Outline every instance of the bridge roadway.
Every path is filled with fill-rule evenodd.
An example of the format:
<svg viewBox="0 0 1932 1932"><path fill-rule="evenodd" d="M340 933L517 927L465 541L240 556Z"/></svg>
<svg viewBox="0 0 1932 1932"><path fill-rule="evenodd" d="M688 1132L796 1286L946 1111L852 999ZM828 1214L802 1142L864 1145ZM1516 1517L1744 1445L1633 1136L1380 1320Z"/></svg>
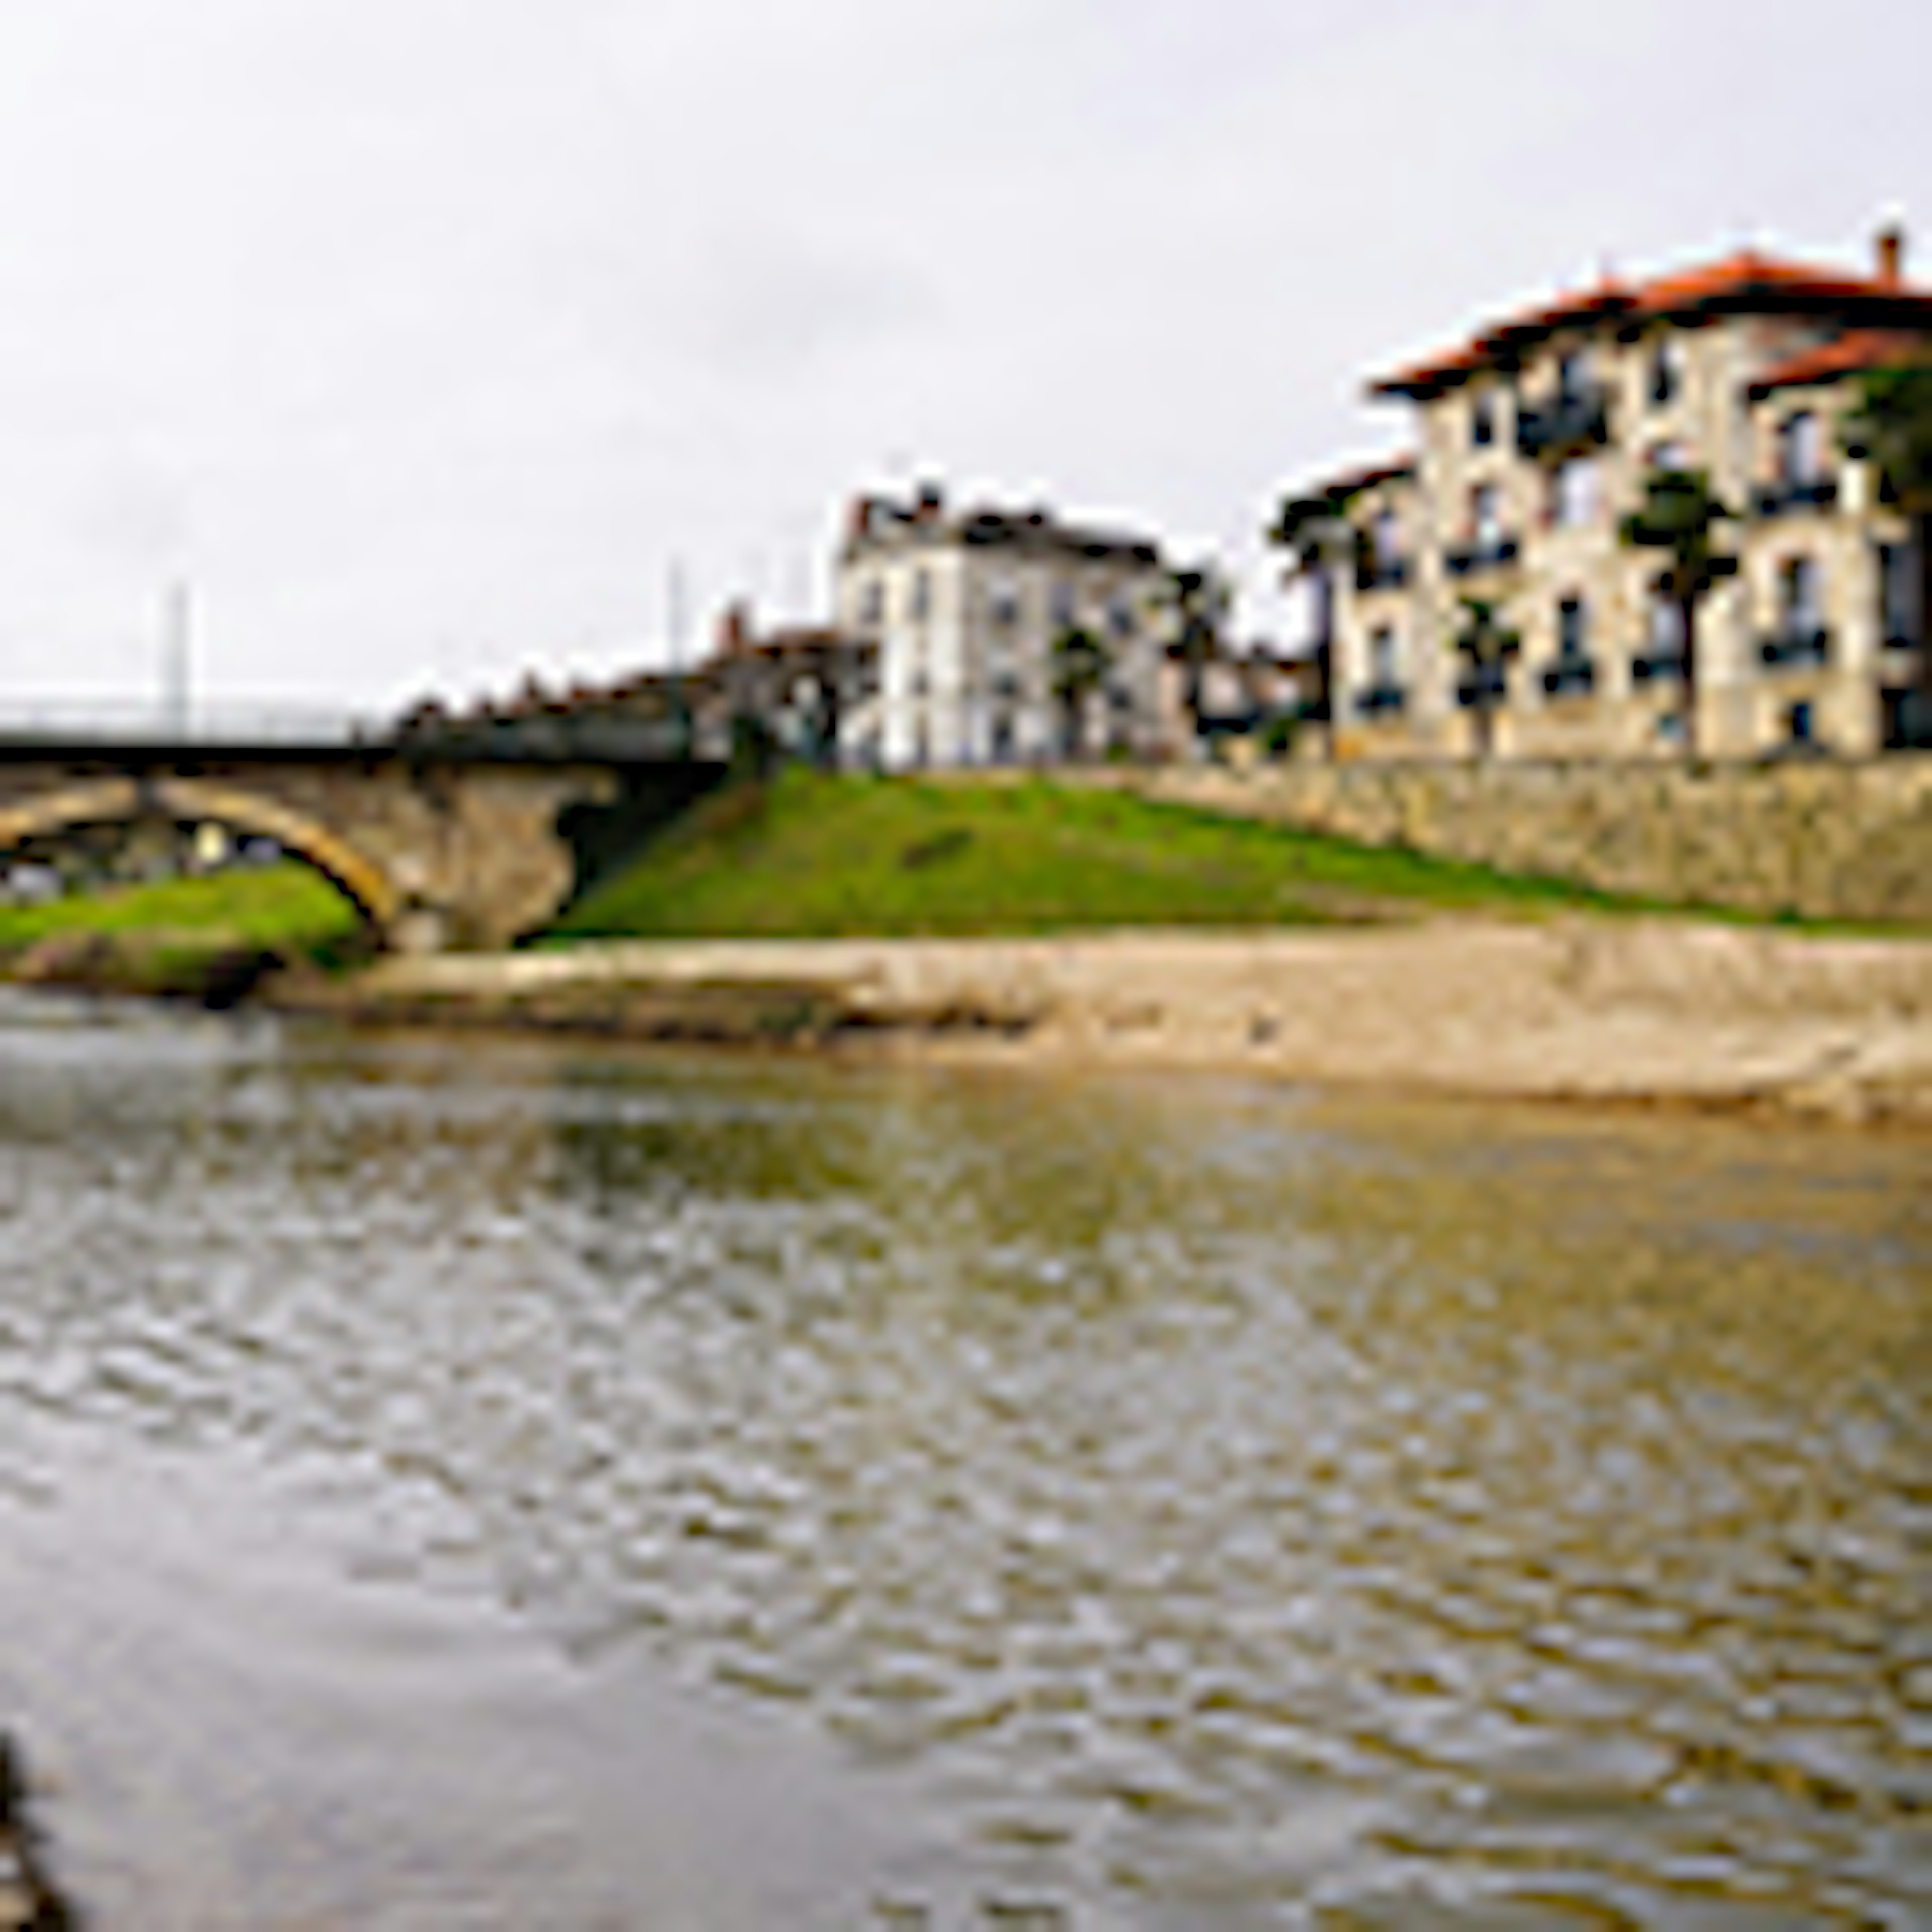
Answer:
<svg viewBox="0 0 1932 1932"><path fill-rule="evenodd" d="M539 719L526 728L410 737L232 740L0 730L0 856L52 847L84 828L158 820L188 826L213 822L239 836L268 837L326 874L357 905L386 946L409 951L502 946L546 923L598 863L718 781L720 768L677 756L662 727L614 721Z"/></svg>

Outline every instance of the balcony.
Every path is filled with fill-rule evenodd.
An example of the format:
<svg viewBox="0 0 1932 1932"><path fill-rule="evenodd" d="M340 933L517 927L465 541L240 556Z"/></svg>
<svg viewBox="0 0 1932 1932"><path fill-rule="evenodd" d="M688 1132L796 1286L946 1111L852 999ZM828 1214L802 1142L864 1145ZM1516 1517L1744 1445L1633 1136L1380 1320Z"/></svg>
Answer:
<svg viewBox="0 0 1932 1932"><path fill-rule="evenodd" d="M1540 683L1546 696L1558 698L1588 695L1594 690L1595 668L1592 659L1580 657L1559 658L1541 674Z"/></svg>
<svg viewBox="0 0 1932 1932"><path fill-rule="evenodd" d="M1362 688L1355 694L1352 709L1361 717L1373 718L1385 715L1400 716L1406 709L1406 695L1404 688L1394 683L1381 682Z"/></svg>
<svg viewBox="0 0 1932 1932"><path fill-rule="evenodd" d="M1800 481L1783 479L1753 488L1750 500L1752 512L1756 518L1768 519L1803 510L1828 508L1835 504L1839 494L1837 480L1828 478Z"/></svg>
<svg viewBox="0 0 1932 1932"><path fill-rule="evenodd" d="M1487 537L1480 537L1470 542L1451 547L1445 554L1445 566L1450 575L1461 578L1507 566L1516 560L1520 547L1515 538L1493 534Z"/></svg>
<svg viewBox="0 0 1932 1932"><path fill-rule="evenodd" d="M1682 648L1662 648L1638 656L1631 660L1632 683L1641 685L1685 682L1688 676L1688 660Z"/></svg>
<svg viewBox="0 0 1932 1932"><path fill-rule="evenodd" d="M1532 459L1562 455L1593 444L1603 446L1610 441L1609 392L1603 385L1590 382L1568 394L1559 394L1540 406L1520 408L1516 423L1516 446L1520 454Z"/></svg>
<svg viewBox="0 0 1932 1932"><path fill-rule="evenodd" d="M1502 666L1487 667L1466 674L1456 684L1455 694L1457 704L1462 709L1492 708L1505 704L1508 698L1507 675Z"/></svg>
<svg viewBox="0 0 1932 1932"><path fill-rule="evenodd" d="M1408 581L1408 568L1406 558L1366 559L1357 568L1355 581L1358 592L1366 592L1387 589L1400 589Z"/></svg>
<svg viewBox="0 0 1932 1932"><path fill-rule="evenodd" d="M1760 640L1760 656L1765 667L1778 670L1822 666L1830 660L1830 633L1823 628L1790 625Z"/></svg>

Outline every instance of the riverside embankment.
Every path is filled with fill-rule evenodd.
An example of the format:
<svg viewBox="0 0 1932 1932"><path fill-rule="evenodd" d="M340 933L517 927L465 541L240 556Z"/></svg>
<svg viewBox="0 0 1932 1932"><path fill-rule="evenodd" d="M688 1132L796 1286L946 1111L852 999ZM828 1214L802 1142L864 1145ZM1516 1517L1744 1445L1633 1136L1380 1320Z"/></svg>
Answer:
<svg viewBox="0 0 1932 1932"><path fill-rule="evenodd" d="M1405 926L1238 933L1146 931L1028 939L615 941L520 954L388 959L346 980L285 982L269 995L276 1004L366 1021L524 1027L658 1040L869 1048L1024 1064L1241 1070L1309 1082L1511 1098L1676 1103L1932 1125L1932 940L1812 937L1679 920L1566 919L1520 922L1460 917Z"/></svg>

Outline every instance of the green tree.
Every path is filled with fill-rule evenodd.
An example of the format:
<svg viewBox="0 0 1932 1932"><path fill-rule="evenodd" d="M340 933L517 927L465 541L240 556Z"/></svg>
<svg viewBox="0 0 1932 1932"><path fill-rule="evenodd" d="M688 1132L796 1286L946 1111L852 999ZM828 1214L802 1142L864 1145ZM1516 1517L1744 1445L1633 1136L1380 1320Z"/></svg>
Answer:
<svg viewBox="0 0 1932 1932"><path fill-rule="evenodd" d="M1910 520L1917 587L1917 649L1913 709L1917 715L1906 725L1910 740L1932 746L1932 356L1922 352L1916 356L1859 373L1845 428L1853 450L1869 457L1878 473L1881 495Z"/></svg>
<svg viewBox="0 0 1932 1932"><path fill-rule="evenodd" d="M1622 539L1627 546L1660 550L1667 556L1662 582L1663 593L1678 609L1682 653L1687 752L1696 754L1698 677L1696 618L1698 605L1718 582L1738 572L1738 559L1721 550L1719 525L1736 514L1712 493L1706 472L1694 470L1665 470L1652 472L1645 479L1643 501L1622 524Z"/></svg>
<svg viewBox="0 0 1932 1932"><path fill-rule="evenodd" d="M1466 597L1462 600L1463 620L1453 646L1468 667L1468 688L1477 722L1478 755L1488 758L1494 747L1494 715L1504 694L1508 663L1521 649L1519 634L1503 626L1494 601Z"/></svg>
<svg viewBox="0 0 1932 1932"><path fill-rule="evenodd" d="M1103 642L1090 632L1076 626L1063 628L1052 642L1048 681L1060 716L1062 756L1071 758L1078 755L1082 748L1081 722L1090 694L1102 685L1110 666L1109 654Z"/></svg>

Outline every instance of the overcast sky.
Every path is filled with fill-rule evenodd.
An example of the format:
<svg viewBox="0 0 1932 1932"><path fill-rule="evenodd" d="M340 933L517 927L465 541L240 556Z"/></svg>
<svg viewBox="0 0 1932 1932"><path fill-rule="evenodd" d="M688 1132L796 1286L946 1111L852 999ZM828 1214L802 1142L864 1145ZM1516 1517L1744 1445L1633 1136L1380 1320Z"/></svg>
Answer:
<svg viewBox="0 0 1932 1932"><path fill-rule="evenodd" d="M1259 530L1281 488L1402 439L1402 408L1363 404L1362 378L1521 300L1614 266L1641 271L1752 239L1850 265L1888 213L1932 227L1932 8L1921 0L1839 0L1839 4L1396 0L1362 8L1279 0L0 0L0 705L32 696L145 697L156 688L164 585L192 583L197 686L216 697L387 706L658 661L671 560L686 560L696 632L734 588L777 615L821 608L841 503L854 488L935 476L954 492L1054 503L1220 556L1243 574L1246 631L1277 625Z"/></svg>

